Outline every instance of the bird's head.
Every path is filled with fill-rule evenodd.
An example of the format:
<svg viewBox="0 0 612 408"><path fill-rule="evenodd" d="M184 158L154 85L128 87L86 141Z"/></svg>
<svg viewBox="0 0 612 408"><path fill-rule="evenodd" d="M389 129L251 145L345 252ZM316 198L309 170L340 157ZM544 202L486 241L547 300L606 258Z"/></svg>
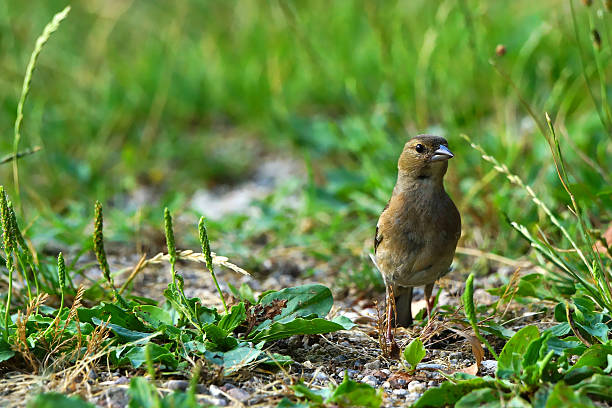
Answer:
<svg viewBox="0 0 612 408"><path fill-rule="evenodd" d="M449 149L447 140L442 137L430 135L419 135L410 139L405 145L398 162L398 169L401 176L413 180L421 180L430 179L436 181L441 181L447 169L448 160L454 156Z"/></svg>

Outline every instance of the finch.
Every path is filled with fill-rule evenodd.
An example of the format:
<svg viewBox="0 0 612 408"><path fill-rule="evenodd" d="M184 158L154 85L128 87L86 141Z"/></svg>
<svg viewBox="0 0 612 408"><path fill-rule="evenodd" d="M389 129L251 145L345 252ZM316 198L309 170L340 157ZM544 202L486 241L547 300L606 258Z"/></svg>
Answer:
<svg viewBox="0 0 612 408"><path fill-rule="evenodd" d="M449 271L461 233L461 217L455 205L444 189L443 179L448 167L448 160L454 156L449 149L447 140L441 137L429 135L419 135L409 140L405 145L398 162L398 176L391 198L381 214L376 227L373 261L381 273L386 286L387 304L387 338L392 341L393 316L396 325L406 327L412 325L412 314L411 307L413 287L424 285L428 313L430 317L434 299L432 293L435 281ZM394 303L395 314L391 311Z"/></svg>

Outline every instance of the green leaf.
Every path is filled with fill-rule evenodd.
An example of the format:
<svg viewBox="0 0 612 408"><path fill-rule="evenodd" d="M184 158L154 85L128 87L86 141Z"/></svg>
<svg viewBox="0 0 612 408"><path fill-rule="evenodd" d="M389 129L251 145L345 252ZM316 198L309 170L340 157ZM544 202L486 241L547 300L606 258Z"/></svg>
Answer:
<svg viewBox="0 0 612 408"><path fill-rule="evenodd" d="M565 351L573 349L582 345L582 343L578 341L574 341L567 339L560 339L554 335L548 339L546 343L549 351L553 351L556 355L563 355Z"/></svg>
<svg viewBox="0 0 612 408"><path fill-rule="evenodd" d="M106 324L105 322L99 319L94 317L91 321L98 326L102 325L106 325L122 342L132 342L148 338L157 335L150 333L142 332L128 329L119 325L111 323Z"/></svg>
<svg viewBox="0 0 612 408"><path fill-rule="evenodd" d="M328 398L331 394L331 390L327 388L316 390L312 390L305 385L301 380L298 384L291 386L297 398L298 397L305 398L309 401L317 403L323 403L324 399Z"/></svg>
<svg viewBox="0 0 612 408"><path fill-rule="evenodd" d="M559 337L563 336L567 334L572 330L567 322L564 322L557 325L547 329L545 331L549 332L554 336Z"/></svg>
<svg viewBox="0 0 612 408"><path fill-rule="evenodd" d="M548 398L546 404L546 408L558 408L562 407L583 408L591 408L595 406L589 399L582 395L575 392L573 388L567 385L563 381L559 381L554 387Z"/></svg>
<svg viewBox="0 0 612 408"><path fill-rule="evenodd" d="M276 407L277 408L309 408L311 404L305 403L296 403L290 402L292 401L285 397L280 401Z"/></svg>
<svg viewBox="0 0 612 408"><path fill-rule="evenodd" d="M229 375L245 366L250 365L263 355L262 351L258 348L253 347L243 344L236 348L227 352L215 351L207 351L204 353L206 358L213 363L225 367L224 374Z"/></svg>
<svg viewBox="0 0 612 408"><path fill-rule="evenodd" d="M602 369L606 367L608 363L608 355L612 354L612 345L601 344L597 344L588 348L582 355L569 371L570 372L584 366L593 367L598 367Z"/></svg>
<svg viewBox="0 0 612 408"><path fill-rule="evenodd" d="M588 395L607 402L612 402L612 377L608 375L596 374L591 377L582 381L579 383L572 386L574 390L582 395Z"/></svg>
<svg viewBox="0 0 612 408"><path fill-rule="evenodd" d="M443 383L438 387L427 389L422 397L418 399L412 407L415 408L422 408L437 407L452 406L465 395L476 389L489 388L496 388L496 383L493 379L474 378L472 379L453 383L448 381Z"/></svg>
<svg viewBox="0 0 612 408"><path fill-rule="evenodd" d="M156 387L149 383L147 379L142 377L133 377L130 382L130 386L128 392L130 399L128 407L131 408L156 408L161 407L160 399L157 393Z"/></svg>
<svg viewBox="0 0 612 408"><path fill-rule="evenodd" d="M532 340L540 338L539 330L534 326L526 326L520 330L507 342L499 356L497 374L496 372L497 377L504 379L514 375L519 375L520 373L523 356Z"/></svg>
<svg viewBox="0 0 612 408"><path fill-rule="evenodd" d="M159 307L151 305L144 305L140 306L135 306L134 311L138 317L151 326L156 329L162 325L173 325L173 321L172 317L169 312Z"/></svg>
<svg viewBox="0 0 612 408"><path fill-rule="evenodd" d="M154 343L148 343L150 357L153 362L160 362L172 369L177 369L179 362L175 355L167 349ZM139 368L146 360L145 350L147 346L136 346L129 349L119 361L119 364L125 363L127 359L134 368Z"/></svg>
<svg viewBox="0 0 612 408"><path fill-rule="evenodd" d="M333 304L333 297L329 288L319 284L308 284L269 293L261 298L259 303L264 307L269 306L276 300L287 300L287 303L279 315L275 316L272 320L268 319L255 328L253 332L258 332L269 326L274 322L287 323L295 318L312 316L319 317L325 317L329 312Z"/></svg>
<svg viewBox="0 0 612 408"><path fill-rule="evenodd" d="M406 347L403 352L403 356L406 361L414 368L424 358L426 354L426 350L420 338L414 338Z"/></svg>
<svg viewBox="0 0 612 408"><path fill-rule="evenodd" d="M3 340L0 340L0 362L2 362L8 360L13 357L15 353L11 348L10 344Z"/></svg>
<svg viewBox="0 0 612 408"><path fill-rule="evenodd" d="M209 324L203 327L203 329L206 334L207 346L207 350L214 351L221 351L225 352L233 349L239 344L236 338L229 336L228 332L224 330L213 324Z"/></svg>
<svg viewBox="0 0 612 408"><path fill-rule="evenodd" d="M343 382L335 389L330 397L325 400L326 404L336 404L342 407L356 407L379 408L382 403L382 390L378 390L367 384L351 381L346 373Z"/></svg>
<svg viewBox="0 0 612 408"><path fill-rule="evenodd" d="M285 366L293 363L294 362L291 357L277 353L270 353L270 355L265 355L262 359L258 361L260 364L264 364L272 367Z"/></svg>
<svg viewBox="0 0 612 408"><path fill-rule="evenodd" d="M275 322L262 330L252 332L249 339L255 342L265 341L266 342L290 337L294 335L313 334L320 334L329 333L346 329L345 325L332 321L320 318L309 319L299 318L295 318L287 323Z"/></svg>
<svg viewBox="0 0 612 408"><path fill-rule="evenodd" d="M55 408L59 407L66 408L94 408L94 405L84 401L77 397L71 397L55 392L51 392L47 393L43 393L36 396L27 403L27 408Z"/></svg>
<svg viewBox="0 0 612 408"><path fill-rule="evenodd" d="M227 284L233 296L243 301L247 301L253 305L257 303L257 300L254 293L250 287L247 283L243 283L240 287L240 289L238 289L229 282Z"/></svg>
<svg viewBox="0 0 612 408"><path fill-rule="evenodd" d="M481 388L472 391L457 401L454 408L471 408L475 407L488 408L496 408L502 406L500 400L499 391L493 388Z"/></svg>
<svg viewBox="0 0 612 408"><path fill-rule="evenodd" d="M233 306L228 314L224 315L219 322L218 325L219 328L229 333L233 332L246 318L246 311L244 303L240 302L239 304Z"/></svg>
<svg viewBox="0 0 612 408"><path fill-rule="evenodd" d="M135 317L132 313L128 312L113 304L109 303L101 303L101 304L91 308L81 308L77 309L78 316L80 321L98 324L93 322L93 317L105 322L110 318L110 323L127 329L141 332L145 332L147 330L146 326Z"/></svg>

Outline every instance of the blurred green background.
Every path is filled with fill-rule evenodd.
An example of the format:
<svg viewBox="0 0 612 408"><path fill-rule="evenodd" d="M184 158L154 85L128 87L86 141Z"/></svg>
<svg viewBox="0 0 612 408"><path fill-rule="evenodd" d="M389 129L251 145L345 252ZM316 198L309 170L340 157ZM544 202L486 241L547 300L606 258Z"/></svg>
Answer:
<svg viewBox="0 0 612 408"><path fill-rule="evenodd" d="M42 150L19 161L22 219L31 239L44 245L88 247L94 199L107 207L107 237L132 247L162 244L162 208L167 205L194 226L177 232L184 246L195 245L195 212L190 199L197 190L229 190L252 179L263 163L279 159L294 163L301 172L282 181L268 197L258 199L258 212L214 217L212 232L217 249L225 255L244 257L253 269L273 249L295 247L349 277L371 268L363 256L369 251L376 221L394 186L397 158L407 138L418 133L435 133L447 137L454 156L445 182L463 216L463 237L460 245L513 258L525 253L529 246L507 225L506 217L532 226L542 218L523 193L504 181L459 134L465 133L532 186L541 199L564 214L568 200L558 181L547 143L521 102L521 97L542 121L546 110L554 118L579 201L587 204L594 228L609 222L611 162L610 134L605 125L610 53L610 14L598 0L590 8L574 0L576 27L567 1L522 1L503 2L464 0L428 1L183 1L173 2L99 0L72 2L72 11L41 53L25 108L21 147L42 146ZM66 1L0 0L0 152L11 153L13 126L25 68L36 39L53 14L66 7ZM0 166L0 182L15 196L11 164ZM488 262L459 256L459 264L488 270ZM600 50L592 45L594 27L602 37ZM507 48L504 56L495 55L499 43ZM146 199L133 199L144 191Z"/></svg>

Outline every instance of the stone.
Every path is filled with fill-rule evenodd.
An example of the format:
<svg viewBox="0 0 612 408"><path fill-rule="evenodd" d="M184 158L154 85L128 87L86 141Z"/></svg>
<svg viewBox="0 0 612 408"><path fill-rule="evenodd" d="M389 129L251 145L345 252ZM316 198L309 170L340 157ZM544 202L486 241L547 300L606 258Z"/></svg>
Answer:
<svg viewBox="0 0 612 408"><path fill-rule="evenodd" d="M250 394L241 388L233 388L227 391L228 396L229 395L233 398L241 402L245 402L250 398Z"/></svg>
<svg viewBox="0 0 612 408"><path fill-rule="evenodd" d="M481 362L481 364L480 368L483 374L494 374L497 370L497 368L498 364L496 360L485 360Z"/></svg>
<svg viewBox="0 0 612 408"><path fill-rule="evenodd" d="M327 381L329 378L329 376L325 373L321 371L319 371L314 375L314 379L320 381Z"/></svg>
<svg viewBox="0 0 612 408"><path fill-rule="evenodd" d="M189 381L183 380L168 380L164 385L164 387L174 391L178 390L183 391L185 391L189 386Z"/></svg>
<svg viewBox="0 0 612 408"><path fill-rule="evenodd" d="M352 378L354 378L359 374L359 370L349 369L345 371L347 372L349 377Z"/></svg>
<svg viewBox="0 0 612 408"><path fill-rule="evenodd" d="M443 370L444 368L444 366L440 364L426 363L421 363L416 366L417 370Z"/></svg>
<svg viewBox="0 0 612 408"><path fill-rule="evenodd" d="M210 385L209 390L211 395L215 397L219 397L223 395L223 391L217 386L213 384L214 385Z"/></svg>
<svg viewBox="0 0 612 408"><path fill-rule="evenodd" d="M414 380L409 383L407 388L410 393L422 393L425 389L425 388L424 384L419 381Z"/></svg>
<svg viewBox="0 0 612 408"><path fill-rule="evenodd" d="M406 396L408 393L407 389L399 388L393 390L393 394L397 396Z"/></svg>
<svg viewBox="0 0 612 408"><path fill-rule="evenodd" d="M348 357L343 354L342 354L335 356L333 359L334 362L341 363L346 361L347 359L348 361Z"/></svg>
<svg viewBox="0 0 612 408"><path fill-rule="evenodd" d="M375 387L378 385L378 379L372 375L367 375L362 378L362 382L372 386Z"/></svg>
<svg viewBox="0 0 612 408"><path fill-rule="evenodd" d="M365 369L371 370L375 370L379 369L381 365L380 360L374 360L374 361L367 363L364 366Z"/></svg>

